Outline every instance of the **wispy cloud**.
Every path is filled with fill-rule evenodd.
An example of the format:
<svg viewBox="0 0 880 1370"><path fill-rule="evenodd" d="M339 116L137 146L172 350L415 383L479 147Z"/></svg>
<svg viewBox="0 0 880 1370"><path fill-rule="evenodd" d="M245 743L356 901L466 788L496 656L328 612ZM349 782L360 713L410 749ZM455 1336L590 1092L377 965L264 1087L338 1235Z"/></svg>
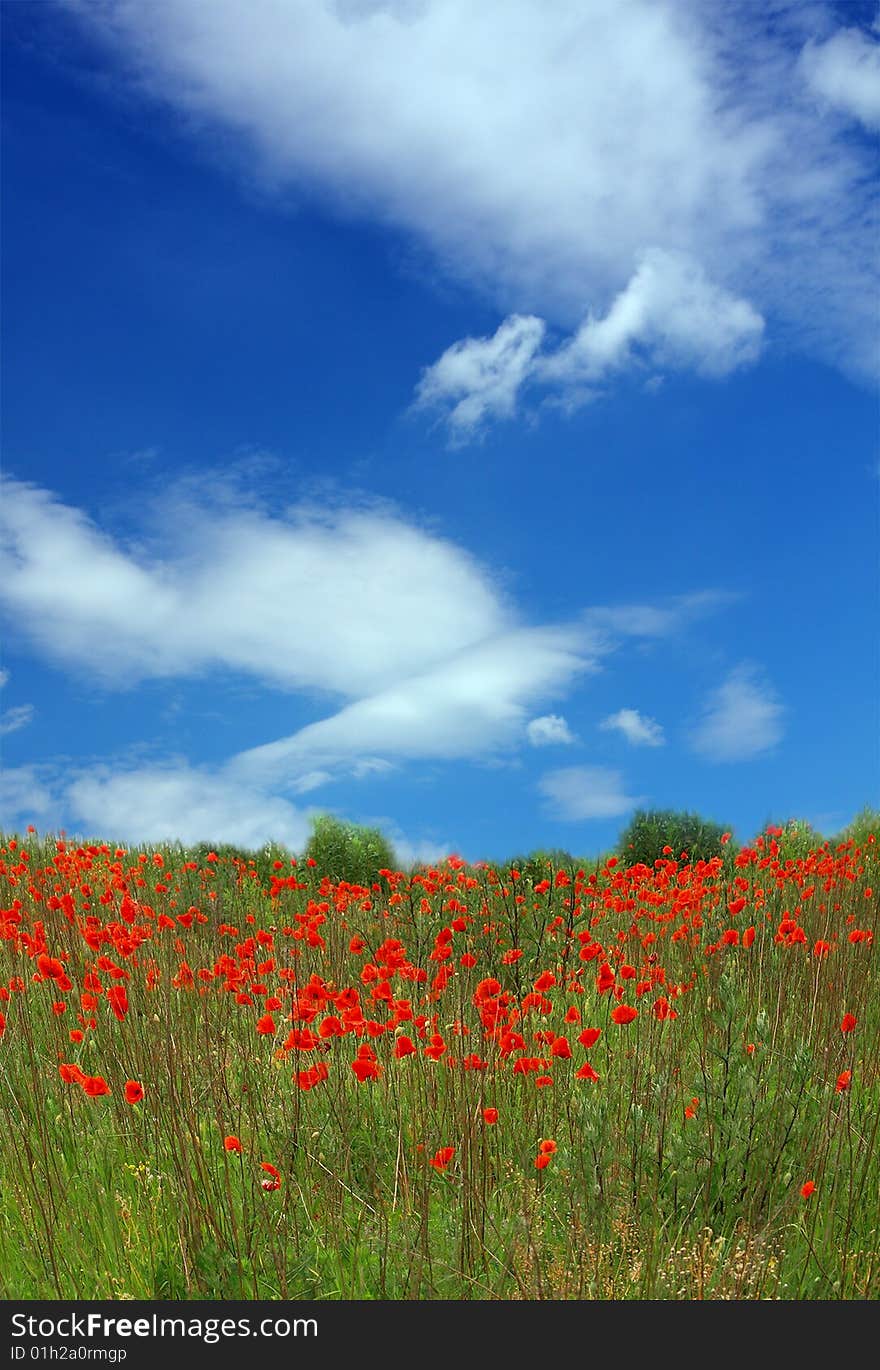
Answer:
<svg viewBox="0 0 880 1370"><path fill-rule="evenodd" d="M700 721L693 731L691 740L694 750L710 761L731 762L752 759L770 750L782 737L785 710L771 686L763 680L755 666L743 664L736 668L709 698Z"/></svg>
<svg viewBox="0 0 880 1370"><path fill-rule="evenodd" d="M861 375L876 376L876 244L874 147L840 136L840 120L817 105L816 90L873 123L873 39L837 24L828 5L776 3L769 21L764 6L682 4L681 0L591 0L591 5L547 5L538 0L433 0L316 4L311 0L214 0L62 0L117 57L127 89L170 105L211 158L231 160L238 174L268 194L318 196L347 215L358 214L400 227L428 246L446 271L492 290L503 315L538 316L570 330L590 307L596 317L581 342L594 352L614 345L614 301L636 278L649 248L696 263L708 282L768 320L769 332ZM497 376L467 394L484 414L511 404L516 375ZM539 324L518 339L526 358Z"/></svg>
<svg viewBox="0 0 880 1370"><path fill-rule="evenodd" d="M25 704L3 711L0 715L0 735L7 735L17 731L31 723L35 715L34 705Z"/></svg>
<svg viewBox="0 0 880 1370"><path fill-rule="evenodd" d="M641 714L638 710L624 708L605 718L599 725L603 731L619 731L632 745L657 747L665 744L663 728L654 720Z"/></svg>
<svg viewBox="0 0 880 1370"><path fill-rule="evenodd" d="M565 821L578 821L618 817L645 801L645 796L627 795L623 774L619 771L601 767L585 766L559 769L545 774L538 783L538 788L551 815Z"/></svg>
<svg viewBox="0 0 880 1370"><path fill-rule="evenodd" d="M559 715L551 714L538 717L530 721L527 726L526 731L529 742L534 746L538 747L552 745L571 745L577 740L571 732L565 718Z"/></svg>
<svg viewBox="0 0 880 1370"><path fill-rule="evenodd" d="M454 446L480 435L488 420L515 418L519 393L527 386L548 392L569 412L600 394L602 386L614 375L632 367L685 369L706 377L719 378L755 361L763 344L764 320L747 301L709 281L698 264L682 255L653 248L643 253L639 268L602 318L589 314L576 332L556 349L540 351L546 325L539 318L514 316L504 321L493 337L458 341L424 372L416 393L417 407L437 407L445 416Z"/></svg>

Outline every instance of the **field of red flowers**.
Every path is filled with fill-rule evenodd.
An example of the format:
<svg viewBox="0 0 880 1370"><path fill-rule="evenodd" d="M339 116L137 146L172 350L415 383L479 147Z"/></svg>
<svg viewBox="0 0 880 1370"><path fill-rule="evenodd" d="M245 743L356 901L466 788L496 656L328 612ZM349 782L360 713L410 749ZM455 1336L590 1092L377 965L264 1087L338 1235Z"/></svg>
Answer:
<svg viewBox="0 0 880 1370"><path fill-rule="evenodd" d="M29 836L0 846L0 1293L4 1298L515 1299L875 1298L880 1292L880 1002L873 962L879 868L874 836L789 857L771 828L749 848L701 862L669 850L652 867L605 861L593 868L547 868L544 879L451 858L434 869L383 873L372 887L330 882L310 863L117 848Z"/></svg>

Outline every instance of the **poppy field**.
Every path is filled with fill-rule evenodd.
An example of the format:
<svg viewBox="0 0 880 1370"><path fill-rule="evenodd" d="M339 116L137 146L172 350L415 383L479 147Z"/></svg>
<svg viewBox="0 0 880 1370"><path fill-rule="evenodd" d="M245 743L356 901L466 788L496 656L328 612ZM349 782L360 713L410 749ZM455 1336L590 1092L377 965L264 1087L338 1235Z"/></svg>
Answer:
<svg viewBox="0 0 880 1370"><path fill-rule="evenodd" d="M772 827L747 847L697 862L669 849L651 866L611 858L536 872L449 859L433 868L382 872L370 886L331 881L311 862L275 852L248 858L170 848L139 850L29 835L0 846L0 1295L7 1299L866 1299L880 1295L880 1006L873 952L880 871L873 835L790 856Z"/></svg>

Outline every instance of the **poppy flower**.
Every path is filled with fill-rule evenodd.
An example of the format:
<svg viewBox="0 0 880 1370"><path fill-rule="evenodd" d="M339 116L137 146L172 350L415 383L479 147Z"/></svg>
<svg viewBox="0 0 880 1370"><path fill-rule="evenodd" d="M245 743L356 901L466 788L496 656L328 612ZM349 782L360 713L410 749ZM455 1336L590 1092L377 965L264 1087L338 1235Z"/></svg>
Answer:
<svg viewBox="0 0 880 1370"><path fill-rule="evenodd" d="M816 1185L814 1181L810 1180L803 1184L800 1190L801 1197L805 1199L809 1198L816 1191Z"/></svg>
<svg viewBox="0 0 880 1370"><path fill-rule="evenodd" d="M428 1163L440 1173L444 1173L453 1158L455 1154L455 1148L450 1146L439 1148L434 1157L430 1159Z"/></svg>
<svg viewBox="0 0 880 1370"><path fill-rule="evenodd" d="M685 1108L684 1115L686 1119L692 1119L696 1114L699 1105L699 1101L696 1097L691 1099L690 1104Z"/></svg>
<svg viewBox="0 0 880 1370"><path fill-rule="evenodd" d="M539 1154L553 1155L557 1150L557 1145L555 1140L549 1139L540 1141L539 1146Z"/></svg>
<svg viewBox="0 0 880 1370"><path fill-rule="evenodd" d="M90 1097L97 1097L110 1094L111 1090L106 1080L100 1076L88 1076L81 1082L85 1093Z"/></svg>
<svg viewBox="0 0 880 1370"><path fill-rule="evenodd" d="M840 1031L845 1034L854 1031L857 1025L857 1020L854 1015L850 1013L846 1013L842 1019Z"/></svg>
<svg viewBox="0 0 880 1370"><path fill-rule="evenodd" d="M534 1158L534 1165L537 1170L542 1170L548 1166L550 1162L550 1155L547 1153L541 1152Z"/></svg>
<svg viewBox="0 0 880 1370"><path fill-rule="evenodd" d="M133 1105L141 1101L144 1096L144 1091L142 1086L139 1082L132 1080L128 1080L125 1084L125 1099L128 1104Z"/></svg>
<svg viewBox="0 0 880 1370"><path fill-rule="evenodd" d="M587 1061L576 1073L575 1078L589 1080L597 1083L600 1077L591 1065Z"/></svg>
<svg viewBox="0 0 880 1370"><path fill-rule="evenodd" d="M579 1043L587 1049L593 1046L601 1035L601 1029L595 1028L588 1028L581 1033L578 1038Z"/></svg>
<svg viewBox="0 0 880 1370"><path fill-rule="evenodd" d="M493 1125L497 1123L499 1115L497 1107L488 1107L483 1109L483 1116L484 1120L487 1125Z"/></svg>
<svg viewBox="0 0 880 1370"><path fill-rule="evenodd" d="M376 1080L380 1078L382 1069L377 1060L359 1056L351 1064L351 1069L360 1083L370 1080Z"/></svg>
<svg viewBox="0 0 880 1370"><path fill-rule="evenodd" d="M256 1032L262 1035L274 1035L276 1028L274 1020L270 1014L264 1014L258 1021L256 1025Z"/></svg>
<svg viewBox="0 0 880 1370"><path fill-rule="evenodd" d="M240 1139L234 1135L229 1135L224 1138L224 1147L226 1151L238 1153L242 1153L242 1145Z"/></svg>
<svg viewBox="0 0 880 1370"><path fill-rule="evenodd" d="M266 1162L261 1162L261 1169L267 1173L268 1177L261 1181L262 1188L267 1191L273 1191L281 1188L281 1176L278 1170L270 1163Z"/></svg>
<svg viewBox="0 0 880 1370"><path fill-rule="evenodd" d="M636 1018L638 1011L634 1008L625 1004L619 1004L611 1011L611 1017L614 1022L619 1025L626 1025Z"/></svg>
<svg viewBox="0 0 880 1370"><path fill-rule="evenodd" d="M409 1055L416 1053L417 1048L409 1036L405 1035L401 1035L396 1041L394 1049L394 1055L396 1059L402 1059Z"/></svg>
<svg viewBox="0 0 880 1370"><path fill-rule="evenodd" d="M846 1070L837 1077L836 1088L837 1092L844 1092L850 1087L852 1076L852 1070Z"/></svg>
<svg viewBox="0 0 880 1370"><path fill-rule="evenodd" d="M78 1065L63 1063L59 1065L59 1073L63 1082L68 1083L76 1083L83 1084L86 1078L85 1074Z"/></svg>

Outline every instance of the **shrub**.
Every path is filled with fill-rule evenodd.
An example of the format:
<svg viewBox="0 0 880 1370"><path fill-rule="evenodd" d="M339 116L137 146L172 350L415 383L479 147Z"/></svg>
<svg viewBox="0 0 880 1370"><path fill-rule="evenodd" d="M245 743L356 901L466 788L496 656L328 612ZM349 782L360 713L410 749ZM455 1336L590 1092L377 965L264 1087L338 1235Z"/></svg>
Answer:
<svg viewBox="0 0 880 1370"><path fill-rule="evenodd" d="M695 813L671 810L637 810L619 838L618 849L621 857L629 865L640 863L650 866L664 855L663 847L671 847L673 856L677 858L685 851L692 861L729 853L732 847L722 844L722 837L730 828L703 818Z"/></svg>
<svg viewBox="0 0 880 1370"><path fill-rule="evenodd" d="M880 842L880 811L866 805L842 831L834 838L834 845L851 840L858 846L864 848L872 837ZM875 840L871 845L877 845Z"/></svg>
<svg viewBox="0 0 880 1370"><path fill-rule="evenodd" d="M342 821L328 813L312 818L312 832L304 852L305 858L314 860L321 875L328 876L335 881L343 880L352 884L369 885L378 880L380 869L396 869L396 858L393 848L380 830Z"/></svg>

